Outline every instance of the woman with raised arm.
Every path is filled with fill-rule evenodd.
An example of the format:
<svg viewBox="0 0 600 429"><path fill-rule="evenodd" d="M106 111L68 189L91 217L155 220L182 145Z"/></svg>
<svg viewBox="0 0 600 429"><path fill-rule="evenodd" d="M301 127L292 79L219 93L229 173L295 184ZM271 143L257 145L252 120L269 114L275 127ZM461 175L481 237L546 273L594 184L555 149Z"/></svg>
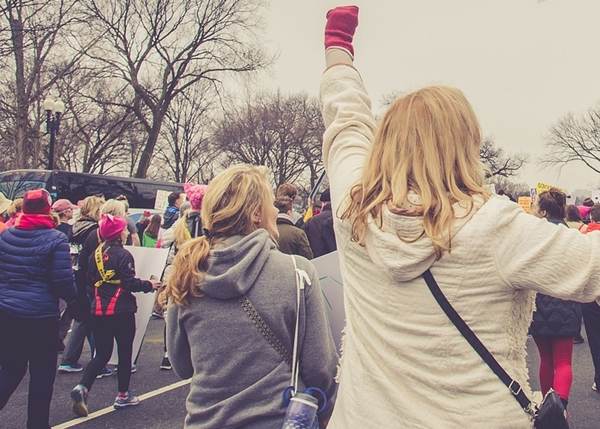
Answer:
<svg viewBox="0 0 600 429"><path fill-rule="evenodd" d="M532 314L535 291L560 298L584 302L596 299L600 294L600 244L598 233L587 236L524 213L515 203L487 194L479 152L481 140L479 123L469 103L459 90L443 86L427 87L401 97L392 104L378 125L374 121L370 101L361 76L353 64L353 35L358 23L358 7L340 7L328 12L325 39L327 69L323 74L320 93L326 129L323 146L324 161L330 182L336 234L344 286L347 325L342 356L339 393L329 429L454 428L531 428L530 417L514 398L531 395L526 364L526 337ZM436 301L422 277L429 269L449 302L513 380L510 390L494 373L459 332ZM582 256L581 264L573 264L565 255L574 253Z"/></svg>

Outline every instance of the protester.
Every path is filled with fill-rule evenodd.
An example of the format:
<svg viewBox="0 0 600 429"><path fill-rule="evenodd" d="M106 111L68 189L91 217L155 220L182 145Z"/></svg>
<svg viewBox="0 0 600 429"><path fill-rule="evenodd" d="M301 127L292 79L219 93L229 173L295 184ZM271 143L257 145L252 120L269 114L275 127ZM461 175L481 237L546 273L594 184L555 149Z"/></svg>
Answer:
<svg viewBox="0 0 600 429"><path fill-rule="evenodd" d="M328 429L364 428L531 428L532 422L511 393L467 342L439 306L422 277L429 269L450 303L515 381L510 387L531 397L526 360L526 339L533 309L533 290L559 298L589 303L600 295L600 235L585 235L527 214L517 204L489 195L480 161L481 129L471 106L459 90L447 87L427 87L404 95L395 100L377 124L371 111L371 101L353 61L352 39L358 20L357 7L334 8L328 15L325 37L327 68L322 77L320 97L325 126L323 157L330 185L344 293L346 324L337 400ZM577 255L577 264L565 255Z"/></svg>
<svg viewBox="0 0 600 429"><path fill-rule="evenodd" d="M0 193L0 233L2 233L7 227L5 223L5 215L8 209L11 205L12 201L7 198L6 197L1 191Z"/></svg>
<svg viewBox="0 0 600 429"><path fill-rule="evenodd" d="M152 213L148 210L144 210L143 214L142 215L136 224L137 232L141 243L142 241L143 243L143 235L146 229L150 223L150 221L152 217Z"/></svg>
<svg viewBox="0 0 600 429"><path fill-rule="evenodd" d="M29 368L30 379L29 383L27 428L49 428L49 413L56 370L58 333L58 297L69 303L72 314L78 315L76 295L68 243L65 235L54 229L56 225L50 213L52 203L49 193L42 189L27 191L23 200L22 213L17 219L16 225L0 234L0 409L3 409Z"/></svg>
<svg viewBox="0 0 600 429"><path fill-rule="evenodd" d="M84 308L90 308L90 299L87 289L87 275L88 261L90 254L84 245L88 237L96 234L97 224L100 214L100 210L105 201L102 197L90 196L83 200L80 209L79 217L73 225L73 231L71 241L72 261L80 305ZM88 318L84 316L81 320L74 322L63 354L61 364L58 369L58 373L67 373L80 372L84 369L79 363L85 339L88 338L91 353L93 356L95 349ZM67 320L61 320L62 325L67 325L69 314L64 314L63 318L67 317Z"/></svg>
<svg viewBox="0 0 600 429"><path fill-rule="evenodd" d="M136 224L129 214L129 203L127 198L125 195L121 195L117 197L116 196L116 200L122 202L125 208L127 224L128 236L125 245L141 246L141 242L139 237L137 233L138 232Z"/></svg>
<svg viewBox="0 0 600 429"><path fill-rule="evenodd" d="M300 255L310 260L314 257L306 234L302 229L295 226L292 217L293 200L288 196L279 196L275 201L275 206L279 211L277 219L278 237L278 241L279 250L286 254L293 255Z"/></svg>
<svg viewBox="0 0 600 429"><path fill-rule="evenodd" d="M186 428L212 428L280 429L285 415L282 396L290 381L291 363L280 354L291 356L297 304L296 275L292 258L277 251L277 210L273 205L273 196L265 167L238 165L221 172L210 184L202 207L202 223L207 235L184 243L175 257L173 272L166 285L170 303L167 314L168 346L174 370L183 378L193 378L187 404ZM299 351L301 370L301 385L321 388L329 399L329 409L333 406L337 357L327 318L324 300L315 268L304 258L294 255L295 263L311 277L302 294L300 318L303 340ZM259 329L256 324L259 317L281 344L277 352L265 328ZM325 420L330 411L326 409L322 416ZM250 306L257 311L248 313Z"/></svg>
<svg viewBox="0 0 600 429"><path fill-rule="evenodd" d="M179 217L180 213L180 208L185 200L185 194L173 192L168 197L168 206L163 216L163 228L168 230L172 226Z"/></svg>
<svg viewBox="0 0 600 429"><path fill-rule="evenodd" d="M594 206L594 202L591 197L590 199L589 197L584 199L582 206L578 206L579 211L583 222L587 225L590 221L590 217L591 211Z"/></svg>
<svg viewBox="0 0 600 429"><path fill-rule="evenodd" d="M574 338L580 334L582 313L580 303L558 299L539 292L536 297L536 305L530 330L538 349L540 356L539 376L542 394L546 394L550 388L554 389L561 398L566 408L567 406L573 377L572 366L572 359ZM551 189L540 194L536 200L534 211L536 215L554 224L567 226L564 221L565 215L566 195L557 189Z"/></svg>
<svg viewBox="0 0 600 429"><path fill-rule="evenodd" d="M127 238L127 219L103 214L98 227L99 237L103 240L90 258L89 264L90 269L88 278L94 289L94 304L91 310L92 318L92 327L96 344L96 354L84 371L81 381L71 392L74 413L82 418L88 415L87 398L90 390L97 376L105 367L111 356L115 340L118 350L118 394L114 403L115 409L138 405L140 400L129 391L131 374L133 341L135 334L135 319L134 315L137 310L136 299L131 292L150 292L160 286L159 282L141 280L135 277L134 259L132 255L122 247Z"/></svg>
<svg viewBox="0 0 600 429"><path fill-rule="evenodd" d="M10 205L6 211L8 216L8 221L4 224L9 228L15 226L17 218L22 211L23 198L16 198Z"/></svg>
<svg viewBox="0 0 600 429"><path fill-rule="evenodd" d="M290 183L282 183L276 190L275 200L281 197L287 197L291 199L294 204L298 196L298 188L294 185ZM292 211L290 215L295 226L303 229L304 223L303 215L293 210L293 204L292 205Z"/></svg>
<svg viewBox="0 0 600 429"><path fill-rule="evenodd" d="M585 225L581 217L579 209L574 205L568 205L566 208L566 223L569 228L576 229L580 231L584 229Z"/></svg>
<svg viewBox="0 0 600 429"><path fill-rule="evenodd" d="M600 393L600 301L583 303L582 308L583 318L588 339L588 343L592 357L592 360L595 372L594 381L591 389L596 393ZM591 223L588 226L586 233L596 231L600 231L600 205L595 205L590 214Z"/></svg>
<svg viewBox="0 0 600 429"><path fill-rule="evenodd" d="M142 246L145 247L156 248L157 246L158 237L161 226L162 219L160 215L156 214L151 217L149 225L145 229L143 236L142 242Z"/></svg>
<svg viewBox="0 0 600 429"><path fill-rule="evenodd" d="M52 211L58 216L60 223L57 225L56 229L62 232L66 235L68 240L71 241L73 228L70 222L73 218L73 211L78 208L76 205L72 204L69 200L65 199L58 199L52 206Z"/></svg>
<svg viewBox="0 0 600 429"><path fill-rule="evenodd" d="M331 205L330 190L326 189L320 196L320 200L322 204L320 213L313 217L304 225L304 229L308 238L313 253L315 258L322 256L335 251L337 249L335 235L333 225L333 215Z"/></svg>

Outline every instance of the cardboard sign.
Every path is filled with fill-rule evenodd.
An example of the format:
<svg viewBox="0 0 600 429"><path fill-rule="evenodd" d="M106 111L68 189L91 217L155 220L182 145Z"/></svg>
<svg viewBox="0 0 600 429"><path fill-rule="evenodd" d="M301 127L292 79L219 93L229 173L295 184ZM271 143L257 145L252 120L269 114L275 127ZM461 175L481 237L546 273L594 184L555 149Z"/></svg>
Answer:
<svg viewBox="0 0 600 429"><path fill-rule="evenodd" d="M169 249L162 249L138 247L124 246L134 257L136 272L136 277L147 280L152 276L160 279L166 264ZM133 346L132 362L135 362L142 345L143 339L154 307L155 293L134 293L137 303L138 308L135 317L136 329ZM116 342L109 363L113 365L118 365L118 356Z"/></svg>
<svg viewBox="0 0 600 429"><path fill-rule="evenodd" d="M527 213L531 213L532 209L532 205L533 201L531 197L525 197L523 196L518 198L518 205L522 207Z"/></svg>
<svg viewBox="0 0 600 429"><path fill-rule="evenodd" d="M536 187L536 191L537 195L541 194L541 193L549 190L553 188L556 189L560 190L564 192L562 189L556 186L541 182L538 182L537 186Z"/></svg>
<svg viewBox="0 0 600 429"><path fill-rule="evenodd" d="M172 191L158 190L157 190L154 209L161 211L159 212L164 212L168 206L168 197L171 192Z"/></svg>

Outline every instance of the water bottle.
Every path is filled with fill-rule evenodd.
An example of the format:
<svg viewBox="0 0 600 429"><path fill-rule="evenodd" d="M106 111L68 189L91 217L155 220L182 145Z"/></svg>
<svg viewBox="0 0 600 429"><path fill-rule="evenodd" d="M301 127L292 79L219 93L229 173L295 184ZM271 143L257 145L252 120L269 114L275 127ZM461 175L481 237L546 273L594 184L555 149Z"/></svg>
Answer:
<svg viewBox="0 0 600 429"><path fill-rule="evenodd" d="M318 400L310 394L304 393L298 393L292 397L288 406L283 424L282 429L318 429L319 427L317 416L318 406Z"/></svg>

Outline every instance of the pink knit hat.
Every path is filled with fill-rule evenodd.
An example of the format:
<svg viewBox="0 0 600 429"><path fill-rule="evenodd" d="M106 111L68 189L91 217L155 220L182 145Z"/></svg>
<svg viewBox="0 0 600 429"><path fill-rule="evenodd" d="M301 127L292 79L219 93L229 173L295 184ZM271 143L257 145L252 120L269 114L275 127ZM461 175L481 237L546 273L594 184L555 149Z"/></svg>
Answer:
<svg viewBox="0 0 600 429"><path fill-rule="evenodd" d="M127 220L120 217L118 217L108 214L103 214L99 222L99 232L101 239L106 240L110 240L118 238L122 232L127 226Z"/></svg>
<svg viewBox="0 0 600 429"><path fill-rule="evenodd" d="M202 202L207 190L208 186L206 185L195 185L187 182L184 186L184 191L191 206L193 210L200 210L202 206Z"/></svg>

